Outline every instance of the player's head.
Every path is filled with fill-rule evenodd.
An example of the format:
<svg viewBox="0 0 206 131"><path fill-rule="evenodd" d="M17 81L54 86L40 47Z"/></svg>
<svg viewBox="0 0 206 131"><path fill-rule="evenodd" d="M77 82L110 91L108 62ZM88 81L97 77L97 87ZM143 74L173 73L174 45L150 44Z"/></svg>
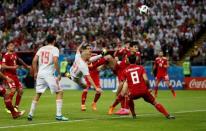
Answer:
<svg viewBox="0 0 206 131"><path fill-rule="evenodd" d="M88 61L92 55L91 51L89 50L83 50L81 54L82 58L86 61Z"/></svg>
<svg viewBox="0 0 206 131"><path fill-rule="evenodd" d="M92 50L91 45L89 44L85 44L87 45L82 46L82 50L87 50L91 52Z"/></svg>
<svg viewBox="0 0 206 131"><path fill-rule="evenodd" d="M131 43L129 42L131 41L126 41L125 44L125 48L128 49L129 49Z"/></svg>
<svg viewBox="0 0 206 131"><path fill-rule="evenodd" d="M158 53L159 57L163 57L163 51L161 51Z"/></svg>
<svg viewBox="0 0 206 131"><path fill-rule="evenodd" d="M130 43L130 48L129 48L131 53L134 53L138 51L138 47L137 43L133 42Z"/></svg>
<svg viewBox="0 0 206 131"><path fill-rule="evenodd" d="M49 34L46 39L47 43L50 44L54 45L56 41L56 36Z"/></svg>
<svg viewBox="0 0 206 131"><path fill-rule="evenodd" d="M11 41L7 43L6 46L8 52L14 52L15 48L15 46L13 42Z"/></svg>
<svg viewBox="0 0 206 131"><path fill-rule="evenodd" d="M129 63L132 64L136 64L137 59L136 55L132 54L134 55L130 55L128 58Z"/></svg>

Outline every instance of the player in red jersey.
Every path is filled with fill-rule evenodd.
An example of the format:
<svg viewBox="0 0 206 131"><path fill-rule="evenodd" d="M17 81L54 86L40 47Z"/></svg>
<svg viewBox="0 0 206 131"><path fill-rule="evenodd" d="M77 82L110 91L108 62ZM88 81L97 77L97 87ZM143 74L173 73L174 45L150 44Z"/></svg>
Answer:
<svg viewBox="0 0 206 131"><path fill-rule="evenodd" d="M127 57L131 55L135 55L138 59L138 63L142 62L139 60L141 60L141 56L140 52L137 51L138 49L137 43L135 43L131 42L129 45L129 49L126 53L121 62L118 63L118 62L115 63L114 72L117 76L119 81L119 86L117 90L117 95L121 92L119 87L123 86L122 77L124 72L123 71L128 65L127 61ZM123 100L122 98L121 104L121 108L114 114L121 115L129 115L129 107L127 101L127 96L126 93ZM127 86L125 83L124 86Z"/></svg>
<svg viewBox="0 0 206 131"><path fill-rule="evenodd" d="M169 81L169 77L167 71L167 67L168 69L169 65L168 61L166 57L163 57L163 53L161 50L159 53L159 56L156 58L154 63L153 70L156 70L155 78L156 82L155 80L155 85L154 92L156 98L157 96L158 90L158 86L161 80L165 81L166 84L170 89L174 97L176 96L176 94L172 86Z"/></svg>
<svg viewBox="0 0 206 131"><path fill-rule="evenodd" d="M88 65L90 75L94 82L97 87L97 88L101 88L100 83L99 71L102 65L104 65L106 63L106 59L103 57L98 60L93 62L92 62L89 64ZM85 78L87 84L87 88L83 90L82 97L82 101L81 110L84 111L86 110L85 102L86 100L88 91L91 86L91 83L87 80L89 79ZM101 92L96 92L92 105L92 109L95 111L97 110L96 105L96 104L100 97L101 96Z"/></svg>
<svg viewBox="0 0 206 131"><path fill-rule="evenodd" d="M134 108L134 104L133 100L135 100L141 98L142 98L147 102L151 104L168 119L174 119L175 117L170 115L167 111L161 104L157 102L149 90L150 85L144 68L145 67L136 65L136 56L134 55L132 55L128 57L129 64L128 67L124 70L123 77L123 82L126 82L128 86L127 91L125 88L124 92L125 90L124 94L128 92L128 101L131 113L132 113L133 118L136 118L136 114ZM119 94L116 100L110 108L109 110L109 114L112 114L116 105L118 104L120 100L125 98L121 95L123 94ZM120 88L124 88L122 85Z"/></svg>
<svg viewBox="0 0 206 131"><path fill-rule="evenodd" d="M6 44L7 50L7 51L4 55L2 61L2 66L4 70L3 71L4 75L12 79L14 81L12 82L6 81L6 82L11 90L9 95L11 100L12 100L14 95L15 95L15 92L17 92L15 104L15 108L17 111L21 100L21 99L23 92L23 88L21 82L20 82L16 73L16 69L18 68L17 62L21 63L23 66L29 69L32 68L26 64L22 59L18 58L18 57L14 51L15 49L15 45L11 42L10 42Z"/></svg>
<svg viewBox="0 0 206 131"><path fill-rule="evenodd" d="M0 96L4 98L4 103L7 109L10 110L11 114L13 118L14 119L15 119L23 115L24 113L24 111L19 112L15 111L14 106L13 108L12 102L8 94L6 94L6 90L3 86L3 85L0 84ZM9 82L10 82L14 81L8 77L7 77L0 72L0 77ZM0 62L0 71L2 66Z"/></svg>

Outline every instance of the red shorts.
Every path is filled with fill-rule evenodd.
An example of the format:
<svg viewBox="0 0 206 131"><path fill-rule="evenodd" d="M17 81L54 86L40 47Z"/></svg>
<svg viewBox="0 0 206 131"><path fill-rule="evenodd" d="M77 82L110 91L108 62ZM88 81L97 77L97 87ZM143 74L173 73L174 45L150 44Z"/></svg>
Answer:
<svg viewBox="0 0 206 131"><path fill-rule="evenodd" d="M94 77L96 78L92 77L92 79L97 87L97 88L101 88L100 83L100 78L98 77ZM85 76L86 85L87 83L87 88L90 88L91 86L91 84Z"/></svg>
<svg viewBox="0 0 206 131"><path fill-rule="evenodd" d="M143 91L135 92L129 92L129 98L135 100L141 98L142 98L147 102L153 104L155 100L155 99L151 93L147 90Z"/></svg>
<svg viewBox="0 0 206 131"><path fill-rule="evenodd" d="M7 82L6 80L7 85L8 83L9 88L23 89L23 87L17 76L18 75L14 75L6 74L5 75L13 80L13 82Z"/></svg>
<svg viewBox="0 0 206 131"><path fill-rule="evenodd" d="M159 81L164 80L165 81L169 81L169 77L167 73L166 75L157 75L155 79Z"/></svg>

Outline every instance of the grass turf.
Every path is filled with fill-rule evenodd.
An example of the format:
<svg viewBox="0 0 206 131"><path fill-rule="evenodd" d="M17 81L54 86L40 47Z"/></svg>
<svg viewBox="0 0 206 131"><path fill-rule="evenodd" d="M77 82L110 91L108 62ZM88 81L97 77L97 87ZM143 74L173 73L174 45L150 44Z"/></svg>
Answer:
<svg viewBox="0 0 206 131"><path fill-rule="evenodd" d="M137 119L132 119L131 116L120 117L115 115L109 116L108 114L107 116L108 108L114 100L115 94L110 91L104 91L104 92L97 104L97 111L92 111L91 106L92 101L94 96L94 91L89 91L88 98L86 103L87 109L84 113L80 109L80 103L81 91L67 90L65 91L64 95L63 114L67 117L69 117L70 121L64 122L60 122L55 120L55 95L51 95L48 89L42 96L35 112L35 115L32 122L27 121L27 116L33 96L34 96L35 90L33 89L25 89L23 98L21 104L20 108L26 110L26 114L22 117L16 120L12 119L9 114L6 113L4 109L3 100L1 100L0 105L0 130L7 130L11 131L15 130L26 131L36 131L41 130L50 131L65 130L80 131L85 130L94 131L109 131L107 130L118 131L132 130L145 131L206 131L206 91L177 91L177 97L173 98L170 91L159 91L159 95L157 101L163 104L168 110L172 114L176 116L176 120L168 120L162 116L163 115L156 111L154 107L140 99L135 101L136 113L138 114ZM116 110L120 107L118 106Z"/></svg>

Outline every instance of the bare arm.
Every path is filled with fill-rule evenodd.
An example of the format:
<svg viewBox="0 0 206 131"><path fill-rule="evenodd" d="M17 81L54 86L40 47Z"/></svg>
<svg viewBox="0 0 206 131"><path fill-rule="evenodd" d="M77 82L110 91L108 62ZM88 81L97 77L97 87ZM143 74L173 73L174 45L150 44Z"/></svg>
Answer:
<svg viewBox="0 0 206 131"><path fill-rule="evenodd" d="M150 89L150 86L148 78L145 72L143 75L143 78L145 81L147 88Z"/></svg>
<svg viewBox="0 0 206 131"><path fill-rule="evenodd" d="M28 69L31 67L25 63L21 58L18 58L18 60L22 65Z"/></svg>
<svg viewBox="0 0 206 131"><path fill-rule="evenodd" d="M13 66L9 66L4 63L2 63L2 69L17 69L18 67L18 65Z"/></svg>
<svg viewBox="0 0 206 131"><path fill-rule="evenodd" d="M54 67L58 74L58 79L61 80L61 75L58 63L58 58L59 57L55 56L53 58L54 63Z"/></svg>
<svg viewBox="0 0 206 131"><path fill-rule="evenodd" d="M34 78L36 79L38 69L37 71L37 68L38 56L36 54L34 58L33 57L32 66L34 74Z"/></svg>

